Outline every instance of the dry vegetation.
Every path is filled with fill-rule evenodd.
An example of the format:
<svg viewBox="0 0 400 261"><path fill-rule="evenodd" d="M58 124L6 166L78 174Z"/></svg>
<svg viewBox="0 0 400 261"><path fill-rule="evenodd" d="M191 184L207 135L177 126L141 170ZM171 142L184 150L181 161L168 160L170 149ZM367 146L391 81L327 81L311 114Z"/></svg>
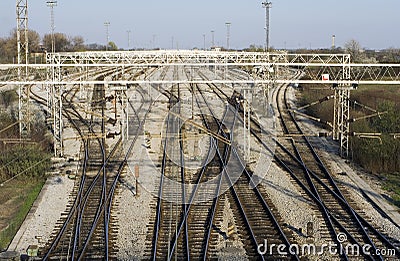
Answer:
<svg viewBox="0 0 400 261"><path fill-rule="evenodd" d="M39 121L35 121L32 125L32 131L29 142L24 144L7 143L7 140L18 138L18 124L15 125L16 119L16 109L15 105L17 98L15 91L0 92L0 95L0 161L0 251L7 247L25 218L25 217L40 191L46 179L45 175L50 165L50 153L51 143L46 136L46 128L44 124ZM6 131L1 131L7 129Z"/></svg>
<svg viewBox="0 0 400 261"><path fill-rule="evenodd" d="M360 120L350 124L352 132L367 133L382 133L381 140L377 139L373 139L350 137L350 155L353 161L361 166L370 173L375 175L384 182L383 187L391 193L394 203L400 206L400 138L395 139L390 133L400 133L400 93L400 86L361 86L356 90L351 92L351 100L368 106L386 114L380 116L368 119ZM307 104L311 102L333 94L333 91L328 88L324 90L320 86L304 85L301 100L301 104ZM325 121L332 122L333 116L333 99L322 104L309 108L308 113L320 118ZM351 102L351 118L358 118L373 113Z"/></svg>

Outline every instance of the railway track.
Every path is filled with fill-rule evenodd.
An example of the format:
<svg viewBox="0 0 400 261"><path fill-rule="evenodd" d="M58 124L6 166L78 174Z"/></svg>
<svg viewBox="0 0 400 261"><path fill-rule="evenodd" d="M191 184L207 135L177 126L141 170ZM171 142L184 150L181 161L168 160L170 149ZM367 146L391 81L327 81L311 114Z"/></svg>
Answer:
<svg viewBox="0 0 400 261"><path fill-rule="evenodd" d="M292 176L296 181L318 205L320 219L324 220L324 226L328 232L324 234L327 242L334 242L339 246L344 248L349 245L355 245L360 249L367 245L371 247L371 253L378 253L382 249L390 249L396 251L396 255L399 255L398 242L382 234L379 230L372 226L370 221L363 217L361 209L357 209L357 204L349 198L349 194L343 186L339 186L334 177L324 163L311 143L309 138L305 136L304 132L290 111L290 106L288 103L287 92L289 87L286 84L279 89L276 98L282 126L285 134L296 136L288 140L282 140L276 153L282 156L282 163L287 166L292 166ZM359 257L360 253L354 253L350 251L344 251L336 256L344 260ZM363 257L370 260L384 260L385 256L379 255L373 256L361 253ZM281 155L287 155L288 153L295 157L284 157Z"/></svg>
<svg viewBox="0 0 400 261"><path fill-rule="evenodd" d="M201 186L200 182L206 182L213 179L221 171L219 162L212 158L211 152L212 148L210 146L207 156L208 165L203 166L195 175L189 175L185 169L183 142L182 136L184 135L185 129L190 127L181 124L181 120L173 116L180 113L180 86L175 84L170 91L162 91L170 96L169 107L172 113L168 115L167 124L167 136L163 141L164 151L162 161L162 173L158 195L156 220L153 232L151 255L152 260L162 259L166 257L168 259L182 259L186 258L205 259L207 251L212 225L209 221L211 212L213 217L215 217L216 201L211 200L215 198L219 186L212 186L206 189ZM196 201L201 197L205 198L210 197L210 201L205 201L200 204ZM175 79L178 77L178 73L175 69L173 73ZM164 69L160 77L165 77L166 71ZM179 163L171 160L172 158L179 159Z"/></svg>
<svg viewBox="0 0 400 261"><path fill-rule="evenodd" d="M119 179L124 172L128 157L132 152L133 145L136 141L140 131L137 131L126 152L122 151L122 137L108 149L105 136L105 90L103 85L95 85L92 96L91 109L92 113L90 121L84 118L73 103L76 93L73 88L63 96L64 108L63 113L79 134L83 141L82 151L84 156L81 163L81 175L72 195L68 211L64 213L62 219L58 222L59 226L55 230L53 237L43 250L41 248L41 255L44 260L102 260L115 259L118 250L115 241L117 230L111 213L113 205L113 199ZM114 75L113 71L100 72L97 77L103 78ZM144 120L136 127L143 130ZM36 97L39 102L45 102ZM87 137L92 136L93 140Z"/></svg>
<svg viewBox="0 0 400 261"><path fill-rule="evenodd" d="M216 245L219 235L223 234L226 240L231 238L217 228L222 221L222 199L228 198L236 216L238 231L238 236L245 247L246 255L250 258L257 258L264 260L269 258L298 259L296 255L287 258L279 255L276 251L267 257L258 252L258 246L268 239L272 242L277 242L289 245L285 232L290 235L290 231L281 228L282 220L276 212L271 201L265 199L267 194L257 187L253 189L249 188L249 183L252 174L245 169L237 149L214 138L209 138L216 152L210 161L210 150L207 155L206 164L198 172L195 178L184 174L184 162L181 161L181 168L173 173L168 166L172 163L168 158L167 147L170 140L167 138L163 140L164 154L162 161L162 173L158 198L156 220L154 225L151 256L152 260L165 259L207 259L218 258L219 250ZM189 91L194 92L197 106L199 110L203 125L209 130L231 139L231 126L223 125L222 121L234 122L238 112L225 111L223 119L219 119L213 112L199 86L188 86ZM179 92L177 88L171 90L170 108L175 109L173 115L178 114L179 110L176 105L179 101ZM174 193L177 200L175 204L166 202L163 198L167 193ZM176 179L178 185L171 190L166 184L166 180L171 177ZM206 182L213 179L218 182L201 190L201 182ZM226 166L230 157L237 157L236 166ZM211 199L195 205L196 197L207 197ZM182 135L182 129L168 130L172 126L167 126L167 132ZM184 186L190 183L195 185L194 189L188 192ZM182 138L178 147L181 152L177 152L182 160ZM175 121L167 120L168 124ZM213 115L207 117L203 115L209 114ZM180 177L175 173L181 173ZM189 200L185 205L185 199ZM201 106L205 103L207 107Z"/></svg>
<svg viewBox="0 0 400 261"><path fill-rule="evenodd" d="M396 251L396 255L398 255L398 241L387 237L381 233L357 212L352 206L357 205L353 202L349 203L346 198L347 193L342 193L343 188L339 188L315 150L308 141L295 119L288 113L290 108L288 107L286 93L288 86L282 86L279 91L285 94L278 96L282 100L277 100L280 110L280 115L284 131L289 135L293 134L305 142L300 142L294 139L290 139L290 144L284 144L283 142L276 140L282 153L278 150L274 157L277 162L292 174L297 183L299 183L304 193L309 195L316 203L319 206L318 213L323 216L327 222L325 235L329 242L336 242L338 246L346 247L346 243L361 247L366 245L371 246L373 252L385 249ZM259 135L260 129L252 118L252 134L261 142ZM210 86L218 96L223 99L229 98L221 89L216 86ZM343 251L336 256L345 260L354 258L354 254ZM364 258L372 260L384 260L383 256L376 256L364 255ZM300 171L303 175L295 175L296 171ZM343 242L343 236L349 240L348 242ZM292 169L297 163L297 170ZM291 152L288 148L292 148Z"/></svg>
<svg viewBox="0 0 400 261"><path fill-rule="evenodd" d="M111 248L105 235L108 234L108 223L106 219L108 214L105 210L108 202L107 196L111 190L115 171L113 161L117 161L121 153L119 148L121 141L120 139L108 154L107 151L104 134L105 125L104 116L105 103L104 100L104 86L95 86L93 93L93 101L91 105L93 111L102 115L101 119L97 119L92 115L90 120L84 119L72 103L73 97L64 97L65 105L64 110L69 120L74 126L84 140L83 144L84 158L81 165L82 174L71 209L55 237L49 244L43 255L44 259L80 260L84 258L94 259L101 259L105 258L109 248ZM84 138L89 134L96 138L92 141ZM74 92L70 94L74 97Z"/></svg>
<svg viewBox="0 0 400 261"><path fill-rule="evenodd" d="M283 245L288 249L296 243L292 227L288 227L264 188L253 183L253 173L246 164L236 142L235 124L243 126L244 113L239 100L244 98L225 86L176 84L169 89L151 86L169 99L167 118L162 142L161 173L155 206L155 221L150 224L147 238L148 248L145 252L146 258L154 260L217 259L221 253L221 241L227 247L232 242L240 242L246 258L261 260L298 260L312 256L303 253L281 254L276 247L269 253L260 253L260 248L266 241L270 245ZM352 200L345 188L338 184L290 111L287 94L288 86L278 87L275 103L278 107L280 121L284 136L274 139L277 145L274 156L275 162L288 173L302 195L313 203L313 210L320 223L321 242L332 243L344 249L350 244L361 249L367 244L374 253L380 249L393 249L399 258L399 242L385 235L377 229ZM111 211L113 195L133 145L133 141L128 152L124 153L119 147L119 142L111 149L106 146L105 137L84 142L82 166L83 174L68 213L60 224L60 229L45 251L44 259L77 260L90 259L97 260L112 259L116 257L117 247L113 245L116 228L113 228ZM197 113L191 120L210 133L208 150L202 166L193 174L187 170L185 138L191 128L197 128L192 123L181 118L183 108L180 104L191 95ZM101 118L84 121L71 103L65 112L82 137L84 132L104 135L104 86L94 88L92 108ZM172 76L175 81L184 74L187 79L197 76L207 80L207 72L195 71L196 75L189 75L187 71L178 71L176 67L167 66L150 72L163 80L172 71ZM342 251L329 255L331 259L350 260L359 257L368 260L386 260L386 256L380 255L372 256ZM251 115L251 137L268 150L272 150L263 140L260 134L269 135ZM134 141L142 130L146 115L142 120L139 114L143 107L129 103L130 108L134 111L133 121L138 127ZM230 232L221 230L221 224L226 221L224 214L228 202L234 218L229 221ZM235 70L226 77L245 79L247 75ZM211 91L219 100L211 102L205 92ZM139 92L144 102L146 94L151 97L150 90L144 89ZM305 236L313 242L313 229ZM76 91L67 99L73 101ZM217 107L226 109L215 112Z"/></svg>
<svg viewBox="0 0 400 261"><path fill-rule="evenodd" d="M247 257L251 259L258 259L262 260L271 259L279 259L300 260L296 254L288 257L281 254L276 251L272 251L267 254L262 254L259 247L266 241L270 244L283 245L290 248L290 244L295 242L289 242L288 237L292 234L287 228L283 228L284 223L282 219L275 209L275 207L261 186L259 187L252 184L252 174L241 158L235 145L232 145L232 153L241 166L237 169L243 173L241 174L236 182L229 181L231 173L228 177L230 188L230 193L229 198L235 214L239 221L239 235L244 244ZM231 119L227 122L233 122L238 121L238 107L236 107L234 112L227 113ZM213 109L208 103L203 91L198 86L198 90L211 114L214 115ZM212 89L216 89L216 85L208 85ZM252 189L249 185L252 185Z"/></svg>

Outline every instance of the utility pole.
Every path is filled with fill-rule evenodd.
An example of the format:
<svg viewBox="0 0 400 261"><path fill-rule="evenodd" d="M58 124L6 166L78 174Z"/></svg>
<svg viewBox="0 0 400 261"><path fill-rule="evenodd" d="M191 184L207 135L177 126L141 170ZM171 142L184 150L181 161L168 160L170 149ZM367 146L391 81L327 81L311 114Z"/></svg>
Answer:
<svg viewBox="0 0 400 261"><path fill-rule="evenodd" d="M154 34L152 35L152 39L153 49L157 48L156 47L156 43L155 45L156 39L156 35Z"/></svg>
<svg viewBox="0 0 400 261"><path fill-rule="evenodd" d="M203 34L203 49L206 50L206 36L207 35Z"/></svg>
<svg viewBox="0 0 400 261"><path fill-rule="evenodd" d="M267 9L266 10L266 23L265 27L266 35L265 52L268 52L269 50L269 40L270 22L270 8L272 8L272 2L270 2L266 1L262 3L263 8Z"/></svg>
<svg viewBox="0 0 400 261"><path fill-rule="evenodd" d="M104 24L104 25L106 28L106 51L108 51L109 39L109 30L110 22L106 21Z"/></svg>
<svg viewBox="0 0 400 261"><path fill-rule="evenodd" d="M131 30L127 30L128 38L128 51L130 48L130 36Z"/></svg>
<svg viewBox="0 0 400 261"><path fill-rule="evenodd" d="M211 31L212 37L212 48L216 47L215 46L215 40L214 35L215 31L213 30Z"/></svg>
<svg viewBox="0 0 400 261"><path fill-rule="evenodd" d="M226 22L225 24L227 28L227 50L231 49L230 48L230 28L231 24L230 22Z"/></svg>
<svg viewBox="0 0 400 261"><path fill-rule="evenodd" d="M54 7L57 6L57 1L51 0L46 2L47 6L50 8L51 16L51 41L52 47L51 52L54 53L55 51L55 34L54 36L55 28L55 24L54 11Z"/></svg>

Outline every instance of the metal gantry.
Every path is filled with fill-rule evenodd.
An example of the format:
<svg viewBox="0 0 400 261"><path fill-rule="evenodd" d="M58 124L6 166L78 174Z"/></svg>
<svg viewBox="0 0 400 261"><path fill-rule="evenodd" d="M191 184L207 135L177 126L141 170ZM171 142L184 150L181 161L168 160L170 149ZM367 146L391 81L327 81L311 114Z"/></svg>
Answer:
<svg viewBox="0 0 400 261"><path fill-rule="evenodd" d="M49 89L51 100L50 105L52 113L56 155L62 155L62 109L61 96L64 87L73 85L82 86L90 86L94 84L105 84L109 86L126 86L130 84L202 84L206 83L217 84L227 84L233 86L272 86L277 84L298 83L322 84L333 88L335 95L333 127L333 139L339 140L341 155L345 157L348 155L349 143L349 99L351 90L358 84L400 84L400 64L351 64L350 55L346 54L289 54L285 52L231 52L188 50L158 50L156 51L105 52L47 53L47 64L8 64L0 65L0 71L5 71L20 75L17 80L11 77L1 79L0 84L24 86L31 85L40 85L55 86ZM126 68L140 69L153 68L160 68L164 66L199 67L213 68L225 72L229 69L243 69L253 76L246 79L231 79L214 73L214 78L200 79L157 80L146 78L125 79L116 77L102 80L93 80L88 74L82 75L82 72L87 72L93 70L115 69L122 70ZM286 72L300 69L303 78L293 79ZM22 70L26 69L29 75L35 75L35 78L23 77ZM68 76L77 74L80 78Z"/></svg>
<svg viewBox="0 0 400 261"><path fill-rule="evenodd" d="M16 31L17 41L17 62L18 66L17 71L17 77L20 82L27 81L28 79L29 49L28 26L28 0L16 0L17 29ZM30 124L31 120L30 109L30 89L28 85L22 84L18 84L19 108L18 115L19 125L19 129L20 137L27 136L30 132Z"/></svg>

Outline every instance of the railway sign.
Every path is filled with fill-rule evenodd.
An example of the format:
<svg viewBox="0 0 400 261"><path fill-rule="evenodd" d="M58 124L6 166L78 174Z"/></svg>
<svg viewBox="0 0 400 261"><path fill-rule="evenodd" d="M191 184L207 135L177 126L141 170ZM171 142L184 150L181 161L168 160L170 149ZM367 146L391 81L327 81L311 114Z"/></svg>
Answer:
<svg viewBox="0 0 400 261"><path fill-rule="evenodd" d="M328 74L322 74L322 81L329 81L330 79L330 75Z"/></svg>

